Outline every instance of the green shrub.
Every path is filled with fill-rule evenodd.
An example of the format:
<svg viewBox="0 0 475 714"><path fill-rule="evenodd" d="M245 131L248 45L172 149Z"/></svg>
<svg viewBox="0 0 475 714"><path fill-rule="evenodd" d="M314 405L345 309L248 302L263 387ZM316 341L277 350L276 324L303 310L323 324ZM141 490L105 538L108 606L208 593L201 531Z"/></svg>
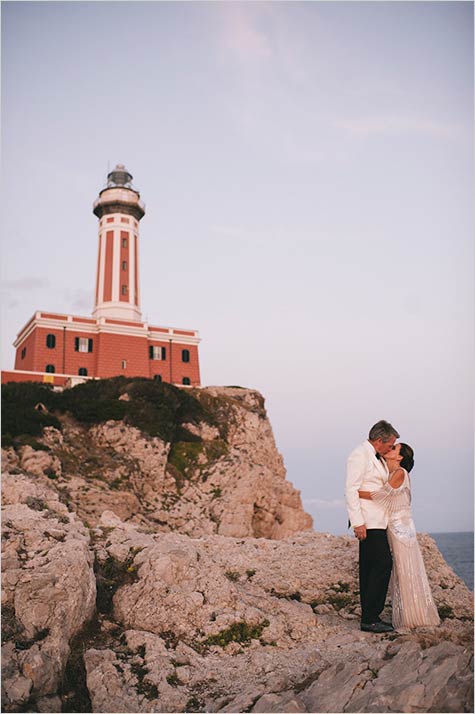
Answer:
<svg viewBox="0 0 475 714"><path fill-rule="evenodd" d="M228 628L208 637L203 643L205 646L216 645L224 647L231 642L237 642L243 644L249 644L252 639L259 639L264 629L270 625L269 620L265 620L257 625L250 625L243 621L234 623Z"/></svg>
<svg viewBox="0 0 475 714"><path fill-rule="evenodd" d="M64 412L69 412L78 422L89 424L103 422L109 420L122 420L126 413L126 402L118 399L127 382L124 377L116 377L111 379L101 380L90 380L71 389L64 390L59 408Z"/></svg>
<svg viewBox="0 0 475 714"><path fill-rule="evenodd" d="M41 402L49 411L56 408L59 395L53 391L50 385L31 382L17 383L2 384L2 398L1 421L2 445L7 446L15 445L15 438L21 435L40 436L45 426L52 426L60 429L60 424L57 418L52 414L36 410L35 406Z"/></svg>
<svg viewBox="0 0 475 714"><path fill-rule="evenodd" d="M228 446L225 441L218 439L216 440L207 442L199 441L180 441L173 443L168 456L168 461L183 477L188 478L190 475L190 471L198 470L199 476L212 463L228 452ZM203 454L205 458L204 463L199 463L199 458Z"/></svg>
<svg viewBox="0 0 475 714"><path fill-rule="evenodd" d="M184 476L188 474L189 470L198 466L198 459L203 450L203 443L189 442L177 442L172 445L168 457L169 463L176 468L178 472Z"/></svg>
<svg viewBox="0 0 475 714"><path fill-rule="evenodd" d="M194 395L171 385L144 378L128 378L120 376L107 379L91 380L61 392L54 392L50 385L31 382L11 383L2 386L2 435L6 446L14 445L13 440L20 435L40 436L44 426L62 428L56 414L70 413L76 420L87 425L112 420L122 420L151 436L157 436L166 442L181 441L195 442L201 439L183 428L181 424L205 422L216 426L215 416ZM50 413L40 412L34 408L40 401ZM129 399L120 399L126 393Z"/></svg>

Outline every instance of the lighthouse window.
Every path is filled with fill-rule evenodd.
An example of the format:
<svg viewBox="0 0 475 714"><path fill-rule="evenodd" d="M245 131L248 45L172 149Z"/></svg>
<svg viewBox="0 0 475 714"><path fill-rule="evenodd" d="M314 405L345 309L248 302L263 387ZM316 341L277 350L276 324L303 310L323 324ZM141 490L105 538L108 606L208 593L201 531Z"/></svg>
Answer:
<svg viewBox="0 0 475 714"><path fill-rule="evenodd" d="M151 345L150 347L149 345L149 358L153 360L166 360L166 348L164 347Z"/></svg>
<svg viewBox="0 0 475 714"><path fill-rule="evenodd" d="M82 367L78 369L78 375L81 376L87 376L88 373L87 368Z"/></svg>
<svg viewBox="0 0 475 714"><path fill-rule="evenodd" d="M191 384L190 379L189 377L183 377L182 382L183 385L189 385Z"/></svg>
<svg viewBox="0 0 475 714"><path fill-rule="evenodd" d="M83 338L75 337L75 351L82 352L93 352L93 340L90 338Z"/></svg>
<svg viewBox="0 0 475 714"><path fill-rule="evenodd" d="M127 247L127 238L123 238L122 241L122 247L125 248Z"/></svg>
<svg viewBox="0 0 475 714"><path fill-rule="evenodd" d="M154 380L160 382L162 382L162 375L158 374L155 374L154 376Z"/></svg>
<svg viewBox="0 0 475 714"><path fill-rule="evenodd" d="M121 363L121 365L122 369L126 369L127 364L126 360L122 360Z"/></svg>
<svg viewBox="0 0 475 714"><path fill-rule="evenodd" d="M24 347L21 351L21 359L24 359L26 355L26 347Z"/></svg>
<svg viewBox="0 0 475 714"><path fill-rule="evenodd" d="M54 373L55 371L55 366L51 364L47 364L45 368L45 372L50 373Z"/></svg>
<svg viewBox="0 0 475 714"><path fill-rule="evenodd" d="M46 346L49 348L55 348L56 344L56 338L54 334L48 334L46 337Z"/></svg>
<svg viewBox="0 0 475 714"><path fill-rule="evenodd" d="M121 290L122 295L126 295L127 293L127 285L122 285Z"/></svg>
<svg viewBox="0 0 475 714"><path fill-rule="evenodd" d="M125 271L127 270L127 261L122 261L122 270Z"/></svg>
<svg viewBox="0 0 475 714"><path fill-rule="evenodd" d="M190 354L189 350L185 349L183 350L182 351L182 360L184 363L188 363L190 360Z"/></svg>

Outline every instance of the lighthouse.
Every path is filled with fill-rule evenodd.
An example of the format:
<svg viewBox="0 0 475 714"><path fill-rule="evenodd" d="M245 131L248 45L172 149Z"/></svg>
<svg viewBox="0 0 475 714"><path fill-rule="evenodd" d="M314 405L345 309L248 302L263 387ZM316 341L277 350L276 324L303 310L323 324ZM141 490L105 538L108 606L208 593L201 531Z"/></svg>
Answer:
<svg viewBox="0 0 475 714"><path fill-rule="evenodd" d="M133 177L123 164L117 164L114 170L108 173L106 183L93 205L93 212L98 218L98 248L93 312L91 316L77 316L46 310L37 310L20 331L14 343L16 354L14 370L2 372L2 382L17 381L34 381L47 382L59 387L70 386L89 379L107 378L121 375L127 377L144 377L186 387L200 387L200 375L198 347L200 340L197 330L154 325L142 320L140 303L139 268L139 224L145 213L145 207L136 188L132 184Z"/></svg>
<svg viewBox="0 0 475 714"><path fill-rule="evenodd" d="M139 222L146 212L138 191L132 187L133 176L126 170L124 165L119 164L107 175L107 186L100 193L93 207L93 212L99 219L98 255L95 298L93 316L97 318L107 317L141 321L139 282Z"/></svg>

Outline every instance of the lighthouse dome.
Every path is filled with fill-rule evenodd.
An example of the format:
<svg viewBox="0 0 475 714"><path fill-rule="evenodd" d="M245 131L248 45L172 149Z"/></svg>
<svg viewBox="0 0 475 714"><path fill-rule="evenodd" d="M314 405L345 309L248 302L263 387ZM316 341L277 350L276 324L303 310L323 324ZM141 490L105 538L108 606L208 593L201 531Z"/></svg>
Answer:
<svg viewBox="0 0 475 714"><path fill-rule="evenodd" d="M119 186L124 187L131 188L131 184L133 177L126 169L123 164L117 164L114 170L109 173L107 177L107 187L114 187Z"/></svg>

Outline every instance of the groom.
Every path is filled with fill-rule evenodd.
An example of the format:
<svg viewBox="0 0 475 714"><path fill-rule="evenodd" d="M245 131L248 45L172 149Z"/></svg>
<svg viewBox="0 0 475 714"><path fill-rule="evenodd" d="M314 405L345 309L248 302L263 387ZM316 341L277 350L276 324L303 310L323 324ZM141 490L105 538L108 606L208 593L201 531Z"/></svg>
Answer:
<svg viewBox="0 0 475 714"><path fill-rule="evenodd" d="M386 464L382 457L390 451L399 435L389 422L383 420L376 423L370 430L368 439L351 453L347 462L347 472L345 496L350 523L359 542L359 575L361 610L361 630L376 633L389 632L393 630L392 625L381 620L379 616L384 608L392 567L392 559L387 538L387 530L388 519L383 506L371 500L360 500L357 490L375 491L386 483L389 475Z"/></svg>

